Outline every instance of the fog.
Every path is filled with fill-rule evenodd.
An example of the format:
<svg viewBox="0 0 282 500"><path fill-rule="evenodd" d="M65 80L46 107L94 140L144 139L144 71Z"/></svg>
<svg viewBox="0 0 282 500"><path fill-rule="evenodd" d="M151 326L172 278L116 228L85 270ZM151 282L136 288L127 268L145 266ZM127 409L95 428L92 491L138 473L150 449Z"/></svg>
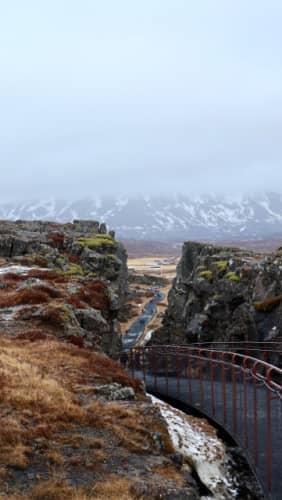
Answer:
<svg viewBox="0 0 282 500"><path fill-rule="evenodd" d="M218 192L230 193L269 190L282 191L282 56L282 4L280 0L238 0L234 2L223 0L145 0L141 2L106 0L65 0L44 2L16 0L2 4L0 24L0 107L1 111L0 134L1 200L34 198L52 196L66 198L117 193L125 194L142 193L156 194Z"/></svg>

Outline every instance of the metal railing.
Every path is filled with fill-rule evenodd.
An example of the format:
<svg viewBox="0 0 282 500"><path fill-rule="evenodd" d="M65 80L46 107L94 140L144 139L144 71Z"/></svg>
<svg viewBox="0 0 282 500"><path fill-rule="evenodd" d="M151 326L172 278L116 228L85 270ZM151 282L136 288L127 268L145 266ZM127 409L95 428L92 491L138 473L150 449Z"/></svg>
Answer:
<svg viewBox="0 0 282 500"><path fill-rule="evenodd" d="M197 345L191 347L183 346L151 346L133 349L130 353L129 368L133 377L143 379L149 392L173 398L196 408L222 426L229 433L245 452L247 459L262 487L266 496L276 500L281 499L282 480L282 369L264 360L278 359L281 354L279 347L273 343L262 344L254 343L245 346L240 343L227 347L225 342L225 350L216 345L206 347Z"/></svg>

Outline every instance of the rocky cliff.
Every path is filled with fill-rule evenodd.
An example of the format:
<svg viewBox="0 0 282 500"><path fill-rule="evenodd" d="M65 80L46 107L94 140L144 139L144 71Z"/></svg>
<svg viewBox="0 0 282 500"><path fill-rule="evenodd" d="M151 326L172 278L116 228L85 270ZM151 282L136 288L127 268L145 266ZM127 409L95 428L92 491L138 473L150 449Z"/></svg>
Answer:
<svg viewBox="0 0 282 500"><path fill-rule="evenodd" d="M7 332L10 325L13 335L27 335L31 328L66 339L81 346L100 348L108 354L116 356L120 350L121 344L117 315L125 297L127 285L127 257L123 246L115 240L114 232L107 233L105 225L94 221L77 221L67 224L61 224L38 221L20 221L14 222L2 221L0 225L0 286L0 327Z"/></svg>
<svg viewBox="0 0 282 500"><path fill-rule="evenodd" d="M169 305L163 321L163 325L154 335L153 342L164 343L187 344L193 342L198 342L251 340L257 341L278 339L282 332L282 247L273 254L265 255L238 249L211 245L193 242L186 242L183 247L182 256L177 269L177 274L169 295Z"/></svg>
<svg viewBox="0 0 282 500"><path fill-rule="evenodd" d="M72 498L137 500L143 498L170 500L174 498L198 499L204 482L194 478L199 462L197 455L190 467L191 454L182 453L172 440L169 423L164 417L158 406L147 397L140 381L132 380L118 363L105 355L118 356L121 347L117 317L124 300L127 281L126 253L112 233L107 234L105 226L94 222L80 221L65 225L37 222L20 222L14 223L4 222L0 224L0 388L1 414L0 443L0 497L7 499L41 499L60 500ZM210 491L230 476L229 452L206 421L194 420L187 421L180 423L189 433L189 442L195 451L200 440L206 441L212 434L213 446L220 457L219 480L204 487ZM211 460L210 452L203 460Z"/></svg>

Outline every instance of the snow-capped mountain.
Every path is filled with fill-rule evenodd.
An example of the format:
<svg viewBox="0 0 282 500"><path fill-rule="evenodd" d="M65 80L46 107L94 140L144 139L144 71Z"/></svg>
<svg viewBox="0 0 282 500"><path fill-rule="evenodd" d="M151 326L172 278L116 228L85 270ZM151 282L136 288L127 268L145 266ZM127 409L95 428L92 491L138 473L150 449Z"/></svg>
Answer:
<svg viewBox="0 0 282 500"><path fill-rule="evenodd" d="M13 202L0 204L0 219L36 219L60 221L71 221L75 219L95 219L106 222L110 228L115 228L118 237L151 240L168 240L181 241L190 239L219 240L231 240L257 239L269 237L276 235L282 236L282 195L277 193L266 193L252 196L241 196L233 199L216 195L200 196L196 198L180 195L171 197L143 196L127 198L119 197L90 198L67 202L62 200L52 199L35 202Z"/></svg>

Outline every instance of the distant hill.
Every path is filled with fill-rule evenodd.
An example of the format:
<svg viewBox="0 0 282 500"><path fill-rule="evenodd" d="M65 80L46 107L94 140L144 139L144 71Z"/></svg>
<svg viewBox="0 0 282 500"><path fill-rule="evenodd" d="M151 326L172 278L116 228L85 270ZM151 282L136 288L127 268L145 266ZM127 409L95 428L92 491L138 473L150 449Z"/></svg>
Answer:
<svg viewBox="0 0 282 500"><path fill-rule="evenodd" d="M102 220L107 223L110 228L115 228L119 238L139 240L166 241L180 241L193 239L215 241L237 241L266 239L270 238L279 240L282 235L282 194L276 193L263 193L247 196L242 196L235 198L211 195L194 198L182 195L167 197L148 196L122 197L87 198L74 201L66 201L55 199L37 201L0 203L0 218L13 220L20 219L32 219L52 220L60 222L71 221L75 219L91 219Z"/></svg>

